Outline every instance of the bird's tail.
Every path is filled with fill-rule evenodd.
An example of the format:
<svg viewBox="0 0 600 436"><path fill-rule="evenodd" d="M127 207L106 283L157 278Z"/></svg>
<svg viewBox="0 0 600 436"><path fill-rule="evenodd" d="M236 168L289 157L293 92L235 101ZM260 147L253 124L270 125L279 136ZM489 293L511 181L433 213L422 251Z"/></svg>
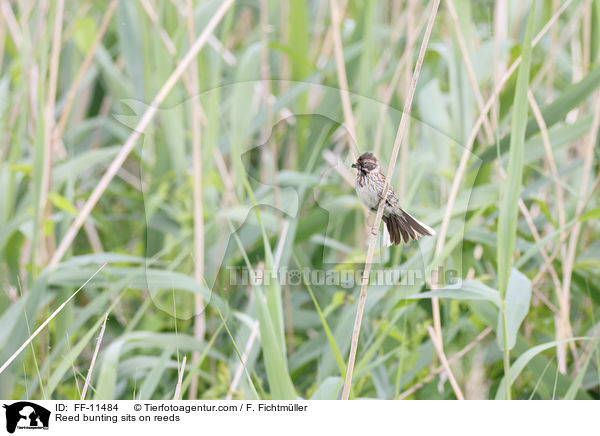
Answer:
<svg viewBox="0 0 600 436"><path fill-rule="evenodd" d="M383 218L390 236L390 240L394 245L398 245L401 241L401 237L406 244L411 239L415 240L420 236L431 236L437 234L434 230L425 224L419 221L400 208L400 213L391 215Z"/></svg>

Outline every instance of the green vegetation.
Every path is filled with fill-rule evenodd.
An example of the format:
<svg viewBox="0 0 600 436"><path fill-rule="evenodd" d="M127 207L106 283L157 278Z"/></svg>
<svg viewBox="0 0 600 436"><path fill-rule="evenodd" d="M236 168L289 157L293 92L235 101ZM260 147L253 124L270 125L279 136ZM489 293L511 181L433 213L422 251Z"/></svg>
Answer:
<svg viewBox="0 0 600 436"><path fill-rule="evenodd" d="M86 399L164 399L181 398L340 399L347 369L363 269L374 215L363 208L355 194L353 162L357 152L374 151L385 170L395 158L394 143L433 2L412 0L364 1L185 0L69 1L2 0L0 6L0 355L0 398L79 399L89 376ZM401 271L394 282L373 282L368 286L349 398L412 399L600 399L600 217L598 132L600 124L600 1L475 2L448 0L439 5L390 183L409 212L438 231L436 236L390 248L376 245L371 278L386 269Z"/></svg>

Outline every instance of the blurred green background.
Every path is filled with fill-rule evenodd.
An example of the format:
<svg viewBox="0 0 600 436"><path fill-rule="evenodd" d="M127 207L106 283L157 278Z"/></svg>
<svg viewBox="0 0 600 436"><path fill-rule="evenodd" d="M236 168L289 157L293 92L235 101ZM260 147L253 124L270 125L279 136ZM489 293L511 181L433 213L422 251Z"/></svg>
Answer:
<svg viewBox="0 0 600 436"><path fill-rule="evenodd" d="M353 188L355 152L374 151L387 169L432 4L415 0L249 1L148 0L72 1L0 0L0 20L0 365L13 359L0 373L0 398L80 399L89 373L88 399L238 399L341 398L361 284L328 284L309 278L313 271L361 271L373 218L361 205ZM449 0L440 2L391 183L406 210L438 231L437 236L387 249L377 244L373 269L392 268L421 273L419 281L369 286L349 398L410 399L599 398L600 207L598 165L600 0L479 1ZM234 284L245 270L261 275L281 268L305 274L263 283ZM446 289L428 278L436 268L457 273L460 286ZM44 321L98 271L21 352L14 354ZM444 348L437 351L432 341L440 333Z"/></svg>

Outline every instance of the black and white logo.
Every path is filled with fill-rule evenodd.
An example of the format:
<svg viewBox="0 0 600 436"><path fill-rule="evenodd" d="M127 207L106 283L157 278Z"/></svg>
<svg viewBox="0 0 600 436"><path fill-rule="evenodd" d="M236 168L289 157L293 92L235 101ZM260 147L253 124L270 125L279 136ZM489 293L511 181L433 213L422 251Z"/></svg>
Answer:
<svg viewBox="0 0 600 436"><path fill-rule="evenodd" d="M14 433L16 429L48 429L50 416L51 412L43 407L31 402L23 401L4 406L6 415L6 430L10 433Z"/></svg>

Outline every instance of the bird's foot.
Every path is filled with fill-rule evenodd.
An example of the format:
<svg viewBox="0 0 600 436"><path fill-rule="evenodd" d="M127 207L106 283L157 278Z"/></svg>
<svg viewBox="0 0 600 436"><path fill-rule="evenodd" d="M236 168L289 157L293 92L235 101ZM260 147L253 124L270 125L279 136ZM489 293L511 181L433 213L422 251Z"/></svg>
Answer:
<svg viewBox="0 0 600 436"><path fill-rule="evenodd" d="M384 199L383 193L378 194L379 201L378 204L379 206L381 203L382 202L387 203L389 198L390 198L389 191L388 192L388 199Z"/></svg>

